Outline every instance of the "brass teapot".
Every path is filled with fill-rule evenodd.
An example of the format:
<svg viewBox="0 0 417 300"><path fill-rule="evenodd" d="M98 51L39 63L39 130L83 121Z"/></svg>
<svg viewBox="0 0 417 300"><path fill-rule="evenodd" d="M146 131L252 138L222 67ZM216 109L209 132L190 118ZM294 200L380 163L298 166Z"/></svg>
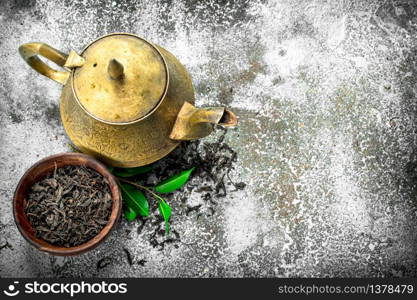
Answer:
<svg viewBox="0 0 417 300"><path fill-rule="evenodd" d="M61 118L66 132L71 140L80 150L104 161L111 166L122 167L135 167L149 164L162 158L172 151L181 141L199 139L211 133L214 123L229 127L237 124L237 117L225 108L194 108L195 95L190 76L182 64L170 52L135 35L124 33L114 33L102 37L89 44L79 55L72 49L68 55L43 43L28 43L20 46L19 51L24 60L36 71L64 85L60 105ZM42 56L63 67L65 71L54 70L42 61L38 56Z"/></svg>

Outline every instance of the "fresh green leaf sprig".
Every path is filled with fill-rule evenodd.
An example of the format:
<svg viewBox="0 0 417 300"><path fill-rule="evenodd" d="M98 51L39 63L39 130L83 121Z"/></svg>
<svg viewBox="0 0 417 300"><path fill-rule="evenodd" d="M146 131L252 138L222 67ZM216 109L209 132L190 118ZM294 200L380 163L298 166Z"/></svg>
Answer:
<svg viewBox="0 0 417 300"><path fill-rule="evenodd" d="M145 191L152 195L158 202L158 209L165 222L165 231L167 235L169 232L169 223L171 215L171 208L164 198L161 197L158 193L163 194L172 192L179 189L184 186L195 168L190 169L174 175L164 180L153 187L148 187L126 179L152 170L152 166L145 166L143 167L121 169L109 167L109 169L119 180L122 193L122 198L126 207L124 212L125 218L129 221L135 220L138 215L145 217L149 217L149 204L145 194L141 191Z"/></svg>

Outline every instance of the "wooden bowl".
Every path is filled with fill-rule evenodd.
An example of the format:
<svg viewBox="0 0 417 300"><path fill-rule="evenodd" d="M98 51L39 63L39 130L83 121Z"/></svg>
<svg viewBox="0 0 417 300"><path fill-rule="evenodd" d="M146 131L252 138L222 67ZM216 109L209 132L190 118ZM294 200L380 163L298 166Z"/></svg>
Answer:
<svg viewBox="0 0 417 300"><path fill-rule="evenodd" d="M31 244L38 249L55 255L68 256L81 254L94 248L105 240L117 223L121 213L122 202L119 188L114 177L103 164L91 157L84 154L76 153L63 153L50 156L37 162L29 169L26 172L20 180L15 191L13 201L13 211L16 224L23 237ZM85 166L95 170L108 180L112 196L112 210L108 222L98 235L83 244L72 247L65 247L53 245L44 240L35 237L35 232L27 218L24 209L28 192L32 185L54 171L55 165L59 168L68 165L74 165Z"/></svg>

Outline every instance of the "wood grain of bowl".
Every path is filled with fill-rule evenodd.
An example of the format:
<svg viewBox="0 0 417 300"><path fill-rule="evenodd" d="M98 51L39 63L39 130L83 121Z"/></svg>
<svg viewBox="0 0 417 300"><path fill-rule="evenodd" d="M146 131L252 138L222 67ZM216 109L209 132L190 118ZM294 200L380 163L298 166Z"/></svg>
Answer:
<svg viewBox="0 0 417 300"><path fill-rule="evenodd" d="M41 251L47 252L54 255L67 256L82 254L94 248L104 241L116 225L121 213L122 203L120 191L115 178L102 163L87 155L79 153L62 153L47 157L39 161L26 171L20 180L16 188L13 199L13 213L16 224L23 237L32 245ZM98 235L83 244L72 247L68 247L56 246L36 237L34 230L28 220L24 211L27 195L32 185L42 179L49 174L52 173L55 167L59 168L68 165L86 166L98 172L108 181L112 198L112 210L108 222Z"/></svg>

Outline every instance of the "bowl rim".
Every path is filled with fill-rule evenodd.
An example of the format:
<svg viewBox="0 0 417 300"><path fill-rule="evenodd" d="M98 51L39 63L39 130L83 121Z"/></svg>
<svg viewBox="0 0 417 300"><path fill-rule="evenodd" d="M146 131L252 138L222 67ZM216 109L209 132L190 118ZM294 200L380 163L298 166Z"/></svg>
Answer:
<svg viewBox="0 0 417 300"><path fill-rule="evenodd" d="M30 244L40 251L47 252L54 255L63 256L70 256L84 253L96 247L106 239L114 229L120 217L122 208L122 202L120 189L114 176L103 163L92 157L83 153L65 152L48 156L38 161L25 171L25 172L21 177L15 189L12 202L14 221L19 231L25 239ZM27 193L27 189L31 188L24 184L25 179L30 176L35 169L44 164L53 163L54 160L65 157L80 158L89 163L88 167L94 170L107 179L112 197L112 209L109 217L109 221L95 237L80 245L69 247L56 246L46 241L39 239L41 241L47 244L45 245L41 244L30 236L20 223L18 214L17 205L18 192ZM63 165L82 165L69 163Z"/></svg>

